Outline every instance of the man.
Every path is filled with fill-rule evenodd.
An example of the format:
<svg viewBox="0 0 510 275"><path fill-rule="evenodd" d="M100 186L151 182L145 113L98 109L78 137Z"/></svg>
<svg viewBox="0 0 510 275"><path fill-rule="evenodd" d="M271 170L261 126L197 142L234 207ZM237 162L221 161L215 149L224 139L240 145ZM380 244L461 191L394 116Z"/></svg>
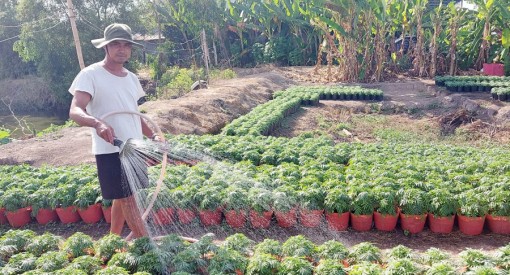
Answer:
<svg viewBox="0 0 510 275"><path fill-rule="evenodd" d="M124 68L124 64L130 59L133 46L143 46L133 41L130 26L115 23L106 27L103 38L97 39L91 41L94 46L105 50L105 58L101 61L84 68L75 78L69 90L73 97L69 112L70 118L80 125L93 128L92 135L92 152L95 156L99 180L103 198L113 200L111 225L110 232L120 236L126 221L135 238L147 235L147 231L123 170L119 157L119 148L113 145L114 137L124 141L130 138L142 139L144 135L156 140L161 140L148 125L145 120L136 115L123 113L123 111L138 112L137 101L145 94L136 75ZM114 115L104 116L113 112L122 112ZM143 182L148 179L138 179Z"/></svg>

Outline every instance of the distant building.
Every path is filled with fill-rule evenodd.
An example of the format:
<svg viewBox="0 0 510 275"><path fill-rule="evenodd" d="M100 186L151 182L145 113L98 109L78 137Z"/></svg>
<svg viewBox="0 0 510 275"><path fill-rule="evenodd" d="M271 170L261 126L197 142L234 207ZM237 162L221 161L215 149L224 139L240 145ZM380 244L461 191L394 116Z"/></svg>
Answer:
<svg viewBox="0 0 510 275"><path fill-rule="evenodd" d="M166 38L162 35L149 35L135 34L133 37L135 41L143 45L144 47L142 51L142 57L143 63L146 63L146 56L147 54L156 55L158 54L158 49L157 49L159 44L164 42Z"/></svg>

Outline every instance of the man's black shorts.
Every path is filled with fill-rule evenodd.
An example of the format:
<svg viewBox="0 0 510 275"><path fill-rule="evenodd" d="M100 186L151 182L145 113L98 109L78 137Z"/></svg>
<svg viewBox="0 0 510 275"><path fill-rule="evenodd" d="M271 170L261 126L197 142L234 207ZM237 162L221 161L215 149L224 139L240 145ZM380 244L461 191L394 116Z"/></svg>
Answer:
<svg viewBox="0 0 510 275"><path fill-rule="evenodd" d="M114 153L110 154L105 154L95 155L98 174L103 199L119 199L128 197L133 194L125 172L119 157L119 153ZM147 172L146 170L142 173L138 173L137 177L139 182L133 183L138 187L146 187L148 184Z"/></svg>

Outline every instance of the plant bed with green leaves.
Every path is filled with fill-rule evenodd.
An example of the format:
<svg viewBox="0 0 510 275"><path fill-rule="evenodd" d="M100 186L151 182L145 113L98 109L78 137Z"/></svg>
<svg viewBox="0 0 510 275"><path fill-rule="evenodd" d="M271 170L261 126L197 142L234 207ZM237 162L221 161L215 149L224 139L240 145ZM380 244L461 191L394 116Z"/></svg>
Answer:
<svg viewBox="0 0 510 275"><path fill-rule="evenodd" d="M108 270L117 274L299 274L305 270L307 274L507 274L510 270L510 245L498 247L492 254L484 250L467 248L461 250L457 257L433 247L419 252L403 245L383 249L370 242L360 242L349 247L339 241L331 240L318 245L300 234L280 241L269 238L256 242L240 233L230 235L221 242L213 242L213 236L205 235L199 238L197 242L191 243L173 234L162 236L156 243L145 237L128 242L115 235L108 235L94 241L89 235L78 232L65 239L50 233L38 235L32 230L18 230L5 231L0 237L0 248L3 264L0 270L3 274L102 274Z"/></svg>

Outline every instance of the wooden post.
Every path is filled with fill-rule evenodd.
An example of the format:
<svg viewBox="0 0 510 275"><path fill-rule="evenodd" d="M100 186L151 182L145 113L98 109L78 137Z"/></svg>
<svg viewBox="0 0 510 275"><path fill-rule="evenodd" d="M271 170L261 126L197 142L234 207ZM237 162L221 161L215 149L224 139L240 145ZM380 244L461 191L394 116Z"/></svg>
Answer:
<svg viewBox="0 0 510 275"><path fill-rule="evenodd" d="M209 80L209 69L210 57L206 39L206 34L204 29L202 29L201 36L201 43L203 54L203 58L206 69L207 80Z"/></svg>
<svg viewBox="0 0 510 275"><path fill-rule="evenodd" d="M84 69L85 67L81 47L78 31L77 29L75 19L76 21L76 15L74 14L72 0L67 0L68 9L68 13L70 21L73 34L74 41L76 49L78 59L80 67L80 69Z"/></svg>

